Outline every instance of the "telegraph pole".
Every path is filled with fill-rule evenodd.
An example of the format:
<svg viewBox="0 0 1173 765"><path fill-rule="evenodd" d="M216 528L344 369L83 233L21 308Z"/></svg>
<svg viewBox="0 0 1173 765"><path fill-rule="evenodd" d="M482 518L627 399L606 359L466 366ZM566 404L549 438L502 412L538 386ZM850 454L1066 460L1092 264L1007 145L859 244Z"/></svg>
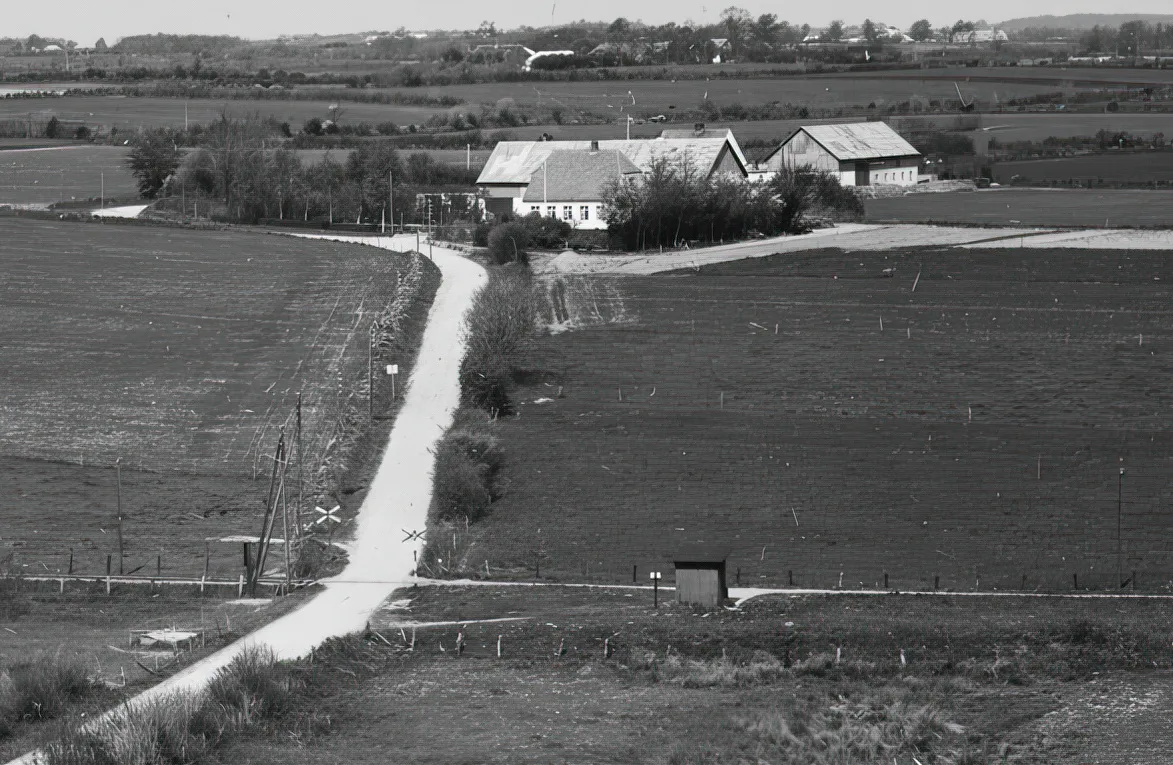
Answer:
<svg viewBox="0 0 1173 765"><path fill-rule="evenodd" d="M394 218L393 195L393 171L389 171L388 175L389 177L389 210L391 215L392 229L392 235L394 235Z"/></svg>
<svg viewBox="0 0 1173 765"><path fill-rule="evenodd" d="M368 347L368 416L369 420L373 420L373 403L374 399L373 376L373 355L375 331L375 325L373 321L369 329Z"/></svg>
<svg viewBox="0 0 1173 765"><path fill-rule="evenodd" d="M118 520L117 535L117 539L119 555L119 575L123 574L124 547L123 540L123 520L121 500L120 457L116 462L117 522Z"/></svg>
<svg viewBox="0 0 1173 765"><path fill-rule="evenodd" d="M1125 472L1124 468L1120 466L1118 477L1118 501L1117 524L1117 563L1118 575L1117 579L1118 585L1123 581L1122 576L1122 537L1121 533L1122 527L1122 483Z"/></svg>

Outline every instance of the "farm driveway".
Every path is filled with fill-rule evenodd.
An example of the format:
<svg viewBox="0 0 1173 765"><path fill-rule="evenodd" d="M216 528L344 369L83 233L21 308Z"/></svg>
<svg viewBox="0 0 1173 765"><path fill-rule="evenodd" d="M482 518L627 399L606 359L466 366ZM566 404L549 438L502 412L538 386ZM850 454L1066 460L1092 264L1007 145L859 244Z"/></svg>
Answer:
<svg viewBox="0 0 1173 765"><path fill-rule="evenodd" d="M841 248L847 250L884 250L913 246L955 246L1009 238L1017 245L1020 237L1051 233L1051 229L997 228L982 228L916 225L841 224L832 228L817 230L808 234L773 238L691 250L681 250L652 254L614 255L581 254L570 251L535 262L535 272L553 274L602 274L643 275L783 253L829 248Z"/></svg>
<svg viewBox="0 0 1173 765"><path fill-rule="evenodd" d="M403 543L401 529L424 529L432 491L432 447L450 423L459 401L458 368L463 353L462 328L464 313L487 276L481 267L453 251L434 247L433 258L444 278L433 302L414 371L409 382L403 407L394 425L378 471L359 513L354 541L348 545L349 563L340 575L324 582L324 590L300 608L195 664L128 702L137 706L175 692L202 688L215 674L251 645L270 648L280 660L302 657L329 638L361 630L381 603L400 585L409 581L417 543ZM378 240L386 249L405 249L408 237ZM40 761L34 751L11 764L32 765ZM321 237L339 241L371 242L360 238Z"/></svg>

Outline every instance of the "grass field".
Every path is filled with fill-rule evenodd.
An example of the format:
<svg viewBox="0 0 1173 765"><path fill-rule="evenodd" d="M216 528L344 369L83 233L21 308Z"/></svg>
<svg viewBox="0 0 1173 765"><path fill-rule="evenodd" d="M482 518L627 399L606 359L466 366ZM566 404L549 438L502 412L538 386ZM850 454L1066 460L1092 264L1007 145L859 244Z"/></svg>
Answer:
<svg viewBox="0 0 1173 765"><path fill-rule="evenodd" d="M649 592L471 587L404 591L410 610L391 611L370 626L397 646L403 643L396 623L512 615L521 622L458 624L417 629L415 651L399 653L374 636L360 649L318 653L314 694L299 703L296 734L279 736L265 730L236 739L224 753L224 761L377 763L392 758L421 763L485 762L514 763L584 762L711 765L728 762L830 763L1011 762L1021 765L1061 762L1156 765L1169 743L1168 646L1158 636L1167 605L1070 602L1039 604L954 598L778 598L707 612L662 602L653 610ZM457 632L465 636L466 652L453 655ZM856 732L850 755L835 747ZM321 723L314 736L304 721L310 713ZM911 713L904 724L884 725L903 711ZM826 730L820 726L832 709L840 715ZM803 752L806 738L821 737L821 744ZM933 709L928 726L912 720ZM889 746L868 751L881 736ZM614 654L602 657L605 637Z"/></svg>
<svg viewBox="0 0 1173 765"><path fill-rule="evenodd" d="M1173 203L1173 192L1136 190L1064 190L994 189L972 193L936 194L919 194L865 201L866 220L873 221L956 223L995 225L1098 227L1151 227L1166 228L1173 224L1170 208Z"/></svg>
<svg viewBox="0 0 1173 765"><path fill-rule="evenodd" d="M328 101L265 100L220 100L109 96L104 95L78 96L40 99L0 99L0 120L20 120L31 114L36 118L51 114L63 119L83 121L87 124L134 131L144 127L185 125L185 110L187 119L194 123L209 123L219 118L223 112L238 118L254 114L290 122L296 129L313 116L326 120L331 114ZM388 121L403 125L424 122L433 114L445 111L437 108L343 102L340 114L341 121L378 123Z"/></svg>
<svg viewBox="0 0 1173 765"><path fill-rule="evenodd" d="M1173 152L1143 152L1137 153L1116 152L1108 154L1005 162L994 165L994 180L1007 184L1013 176L1018 175L1024 180L1036 182L1099 179L1110 182L1124 182L1173 181Z"/></svg>
<svg viewBox="0 0 1173 765"><path fill-rule="evenodd" d="M542 576L620 582L671 569L671 556L681 545L703 541L730 549L730 579L781 585L818 586L880 586L887 571L892 588L920 588L992 588L1070 589L1077 574L1080 587L1116 589L1117 468L1124 467L1121 569L1139 571L1139 587L1152 590L1173 584L1173 555L1163 513L1170 491L1164 465L1173 442L1165 425L1172 400L1158 382L1168 370L1173 314L1166 309L1173 269L1164 253L977 252L944 250L883 253L823 252L733 263L678 275L594 281L593 295L570 282L569 301L589 326L540 340L527 369L516 416L502 419L496 429L507 458L503 495L486 520L459 534L457 556L472 571L485 563L526 578L540 560Z"/></svg>
<svg viewBox="0 0 1173 765"><path fill-rule="evenodd" d="M200 574L205 538L256 530L279 428L292 425L297 393L302 391L307 483L326 453L344 399L366 374L368 324L394 297L397 273L406 267L406 257L366 248L239 232L193 232L164 228L87 224L59 224L0 219L0 366L5 370L0 402L5 432L0 444L0 517L4 518L0 555L14 551L23 562L63 571L70 547L76 550L78 572L104 571L105 555L114 549L115 461L121 459L129 568L154 562L162 547L164 572ZM213 545L214 570L222 563L233 576L240 566L238 547Z"/></svg>
<svg viewBox="0 0 1173 765"><path fill-rule="evenodd" d="M102 194L104 185L106 200L138 198L139 194L136 182L125 164L127 150L122 147L91 145L78 145L46 148L0 150L0 204L44 204L75 200L98 199Z"/></svg>

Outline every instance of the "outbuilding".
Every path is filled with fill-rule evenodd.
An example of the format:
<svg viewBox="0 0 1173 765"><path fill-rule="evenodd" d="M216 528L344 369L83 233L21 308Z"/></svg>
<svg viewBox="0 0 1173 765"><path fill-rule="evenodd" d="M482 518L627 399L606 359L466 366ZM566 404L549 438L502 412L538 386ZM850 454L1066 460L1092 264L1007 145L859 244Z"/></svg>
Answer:
<svg viewBox="0 0 1173 765"><path fill-rule="evenodd" d="M674 558L676 589L676 598L678 602L700 605L707 607L716 607L728 597L726 571L727 549L709 545L697 545L680 550Z"/></svg>
<svg viewBox="0 0 1173 765"><path fill-rule="evenodd" d="M838 177L843 186L888 185L912 186L918 183L921 154L885 122L862 122L858 123L813 125L800 127L761 164L771 174L783 169L807 168L828 172Z"/></svg>

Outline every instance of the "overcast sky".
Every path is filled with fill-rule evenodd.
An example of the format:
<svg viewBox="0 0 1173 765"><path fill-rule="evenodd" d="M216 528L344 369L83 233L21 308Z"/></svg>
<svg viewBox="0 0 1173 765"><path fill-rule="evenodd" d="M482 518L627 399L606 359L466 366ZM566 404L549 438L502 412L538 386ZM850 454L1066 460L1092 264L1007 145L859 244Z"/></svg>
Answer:
<svg viewBox="0 0 1173 765"><path fill-rule="evenodd" d="M353 32L386 29L475 28L483 19L495 22L499 27L538 26L580 19L609 20L619 16L655 23L690 20L713 23L731 0L715 0L710 6L694 0L599 0L589 3L537 0L434 0L427 2L396 0L207 0L190 4L164 0L53 0L49 2L5 0L0 22L0 36L24 37L32 33L72 39L87 47L103 36L109 44L126 35L158 32L177 33L228 34L250 38L270 38L280 34ZM1125 12L1109 3L1086 0L988 0L982 3L942 3L937 0L907 0L889 4L850 0L792 6L774 2L738 2L754 14L773 12L792 23L819 26L837 18L853 24L868 18L903 27L924 16L938 26L963 18L983 18L991 22L1037 14L1100 13ZM1172 10L1169 0L1131 0L1127 13L1166 13Z"/></svg>

